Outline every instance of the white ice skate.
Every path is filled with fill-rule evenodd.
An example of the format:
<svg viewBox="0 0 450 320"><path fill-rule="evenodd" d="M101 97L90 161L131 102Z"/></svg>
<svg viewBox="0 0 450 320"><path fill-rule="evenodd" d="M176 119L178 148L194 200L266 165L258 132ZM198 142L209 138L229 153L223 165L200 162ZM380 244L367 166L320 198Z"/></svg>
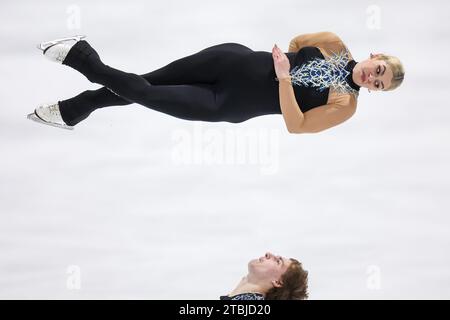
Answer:
<svg viewBox="0 0 450 320"><path fill-rule="evenodd" d="M85 35L77 35L75 36L53 40L51 41L43 42L37 45L37 48L43 51L44 56L55 62L62 63L67 55L71 47L77 42L85 38Z"/></svg>
<svg viewBox="0 0 450 320"><path fill-rule="evenodd" d="M27 115L28 119L35 121L39 123L48 125L65 129L72 130L75 128L66 124L63 120L60 113L58 103L53 104L45 104L40 106L36 108L34 112Z"/></svg>
<svg viewBox="0 0 450 320"><path fill-rule="evenodd" d="M84 35L75 35L75 36L58 39L56 39L51 41L43 42L37 45L37 48L41 50L42 51L44 51L51 46L56 44L71 40L75 41L79 41L87 37Z"/></svg>

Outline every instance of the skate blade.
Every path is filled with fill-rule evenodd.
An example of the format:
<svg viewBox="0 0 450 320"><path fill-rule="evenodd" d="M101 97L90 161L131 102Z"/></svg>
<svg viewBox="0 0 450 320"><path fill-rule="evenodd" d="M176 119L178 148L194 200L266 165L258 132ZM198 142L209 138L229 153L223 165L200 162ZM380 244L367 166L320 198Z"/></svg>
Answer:
<svg viewBox="0 0 450 320"><path fill-rule="evenodd" d="M42 42L39 44L37 46L38 49L43 51L49 47L54 45L57 44L61 43L65 41L72 40L79 41L87 37L85 36L87 35L76 35L74 36L63 38L52 40L53 41Z"/></svg>
<svg viewBox="0 0 450 320"><path fill-rule="evenodd" d="M31 113L27 115L27 118L33 121L43 124L51 126L69 130L73 130L74 128L73 126L69 126L64 124L59 124L55 123L47 122L41 119L34 113Z"/></svg>

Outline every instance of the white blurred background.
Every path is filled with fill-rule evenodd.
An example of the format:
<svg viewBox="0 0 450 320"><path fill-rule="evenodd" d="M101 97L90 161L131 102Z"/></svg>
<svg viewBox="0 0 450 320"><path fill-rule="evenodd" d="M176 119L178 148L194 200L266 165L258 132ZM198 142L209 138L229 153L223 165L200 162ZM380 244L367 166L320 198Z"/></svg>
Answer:
<svg viewBox="0 0 450 320"><path fill-rule="evenodd" d="M43 299L215 299L230 292L246 273L246 263L268 251L299 259L310 273L310 299L450 299L450 232L449 165L450 111L447 99L450 68L446 56L450 47L449 2L436 0L417 3L409 1L230 1L47 1L2 1L0 5L0 78L1 96L0 119L0 298ZM332 30L342 38L358 62L369 57L370 53L384 52L400 57L406 69L406 80L398 90L386 93L361 91L356 115L340 126L314 135L288 135L281 115L262 116L242 123L204 123L181 120L135 104L98 110L71 131L40 125L25 119L40 103L67 99L87 89L99 88L72 69L47 61L35 47L38 42L75 34L85 34L107 64L129 72L145 73L207 47L224 42L239 42L257 51L270 51L275 42L286 52L290 40L298 34ZM268 149L269 157L258 156L255 162L245 158L242 164L232 151L228 165L214 160L206 164L208 147L224 148L226 143L246 142L241 134L263 133L243 151ZM182 146L188 155L199 154L197 160L179 164L173 156ZM192 145L175 139L180 134L191 139Z"/></svg>

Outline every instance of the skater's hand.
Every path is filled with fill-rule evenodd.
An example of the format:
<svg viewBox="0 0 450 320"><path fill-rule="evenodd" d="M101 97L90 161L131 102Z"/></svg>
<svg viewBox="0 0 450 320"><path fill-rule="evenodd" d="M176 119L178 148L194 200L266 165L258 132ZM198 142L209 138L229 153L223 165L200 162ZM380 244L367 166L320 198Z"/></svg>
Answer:
<svg viewBox="0 0 450 320"><path fill-rule="evenodd" d="M286 54L275 44L272 50L272 58L273 56L275 70L277 77L279 80L285 78L289 76L290 67L290 63L288 58Z"/></svg>

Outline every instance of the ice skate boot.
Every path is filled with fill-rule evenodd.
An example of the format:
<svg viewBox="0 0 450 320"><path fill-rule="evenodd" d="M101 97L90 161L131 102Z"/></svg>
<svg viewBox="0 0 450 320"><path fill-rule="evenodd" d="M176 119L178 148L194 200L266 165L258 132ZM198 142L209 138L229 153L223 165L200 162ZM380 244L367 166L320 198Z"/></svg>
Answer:
<svg viewBox="0 0 450 320"><path fill-rule="evenodd" d="M27 115L28 119L35 121L39 123L48 125L65 129L72 130L74 127L66 124L63 120L61 116L58 103L53 104L45 104L40 106L36 108L34 112Z"/></svg>
<svg viewBox="0 0 450 320"><path fill-rule="evenodd" d="M62 63L67 55L72 46L77 42L87 37L83 35L76 35L76 36L58 39L50 41L40 43L37 47L42 50L44 55L50 60L58 63Z"/></svg>

